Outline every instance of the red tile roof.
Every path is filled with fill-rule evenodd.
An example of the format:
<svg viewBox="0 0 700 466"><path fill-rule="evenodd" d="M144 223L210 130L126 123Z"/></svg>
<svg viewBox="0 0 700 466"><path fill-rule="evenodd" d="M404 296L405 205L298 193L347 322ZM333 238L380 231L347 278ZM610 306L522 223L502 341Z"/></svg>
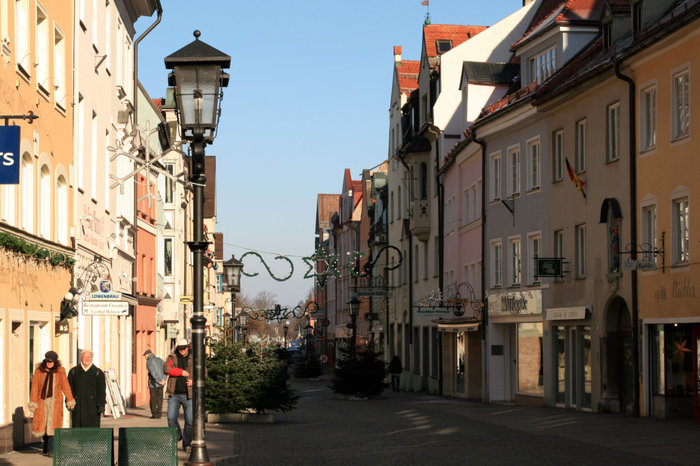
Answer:
<svg viewBox="0 0 700 466"><path fill-rule="evenodd" d="M515 92L508 94L499 100L483 108L478 118L479 119L483 118L506 108L509 107L534 93L538 87L537 81L535 81L519 89Z"/></svg>
<svg viewBox="0 0 700 466"><path fill-rule="evenodd" d="M152 99L153 104L160 110L164 104L165 103L165 99L163 98L156 98Z"/></svg>
<svg viewBox="0 0 700 466"><path fill-rule="evenodd" d="M487 26L444 25L440 24L432 24L423 26L423 38L426 49L427 56L430 58L438 56L436 40L451 40L453 48L461 44L470 38L487 29Z"/></svg>
<svg viewBox="0 0 700 466"><path fill-rule="evenodd" d="M418 88L418 78L420 67L420 62L413 60L402 60L401 62L397 62L396 67L399 81L400 93L409 93Z"/></svg>
<svg viewBox="0 0 700 466"><path fill-rule="evenodd" d="M582 24L598 21L605 0L545 0L538 11L534 18L530 28L512 47L515 47L522 43L527 41L534 37L558 24ZM619 2L627 0L615 0Z"/></svg>

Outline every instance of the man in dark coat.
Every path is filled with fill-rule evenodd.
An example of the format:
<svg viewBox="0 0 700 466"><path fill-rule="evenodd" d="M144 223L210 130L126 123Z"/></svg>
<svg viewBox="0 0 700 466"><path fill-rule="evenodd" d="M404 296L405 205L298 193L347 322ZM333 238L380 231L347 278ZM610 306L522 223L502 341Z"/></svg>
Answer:
<svg viewBox="0 0 700 466"><path fill-rule="evenodd" d="M72 427L100 427L100 423L101 415L104 411L106 400L106 387L105 376L102 370L92 364L93 352L89 350L82 350L80 358L80 363L70 370L68 376L68 381L77 404L71 414L72 423Z"/></svg>
<svg viewBox="0 0 700 466"><path fill-rule="evenodd" d="M188 341L182 338L177 340L176 347L166 360L164 368L165 373L169 376L166 385L166 393L168 397L168 426L177 429L178 440L182 439L183 450L188 451L193 437L192 375L193 363ZM184 413L184 429L181 430L178 419L181 406Z"/></svg>

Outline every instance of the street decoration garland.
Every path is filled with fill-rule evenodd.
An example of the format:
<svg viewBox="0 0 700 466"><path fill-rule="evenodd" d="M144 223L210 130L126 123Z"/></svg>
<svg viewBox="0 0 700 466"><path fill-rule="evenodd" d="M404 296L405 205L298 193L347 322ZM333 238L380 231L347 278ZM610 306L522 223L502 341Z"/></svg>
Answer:
<svg viewBox="0 0 700 466"><path fill-rule="evenodd" d="M44 260L54 266L61 266L71 269L75 263L75 259L63 253L51 250L34 243L31 243L21 238L6 232L0 232L0 246L6 249L29 257L39 261Z"/></svg>
<svg viewBox="0 0 700 466"><path fill-rule="evenodd" d="M338 255L327 255L323 248L319 247L313 255L309 257L304 257L302 258L309 267L303 278L323 278L321 282L325 286L325 281L328 276L332 276L335 278L339 278L342 276L337 268ZM327 267L325 271L318 272L316 265L318 262L325 263Z"/></svg>
<svg viewBox="0 0 700 466"><path fill-rule="evenodd" d="M290 267L290 271L288 275L284 277L279 277L275 276L263 258L259 253L252 251L248 251L241 256L239 260L242 262L245 257L249 255L252 255L258 258L266 269L272 278L280 282L285 281L292 277L294 270L294 264L290 259L283 255L279 255L275 257L275 260L283 260L287 262ZM253 277L260 275L256 272L252 273L246 273L242 268L241 273L246 276Z"/></svg>

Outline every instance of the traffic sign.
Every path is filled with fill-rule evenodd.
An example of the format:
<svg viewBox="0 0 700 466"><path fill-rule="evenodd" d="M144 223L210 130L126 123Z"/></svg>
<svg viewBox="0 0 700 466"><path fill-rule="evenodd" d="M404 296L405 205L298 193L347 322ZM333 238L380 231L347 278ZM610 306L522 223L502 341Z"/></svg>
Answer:
<svg viewBox="0 0 700 466"><path fill-rule="evenodd" d="M319 359L321 363L325 363L329 360L328 359L327 355L323 354L321 355L320 355Z"/></svg>

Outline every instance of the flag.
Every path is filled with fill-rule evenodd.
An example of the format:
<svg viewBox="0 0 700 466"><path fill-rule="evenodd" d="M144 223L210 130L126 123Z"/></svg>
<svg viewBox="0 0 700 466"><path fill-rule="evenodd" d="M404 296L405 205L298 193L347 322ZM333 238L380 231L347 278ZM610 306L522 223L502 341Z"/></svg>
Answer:
<svg viewBox="0 0 700 466"><path fill-rule="evenodd" d="M565 158L566 166L568 174L571 180L576 186L578 191L581 192L584 198L587 198L585 191L583 189L584 181L580 179L572 168L567 158Z"/></svg>
<svg viewBox="0 0 700 466"><path fill-rule="evenodd" d="M429 4L429 0L425 0L421 2L421 5L426 6L430 5Z"/></svg>

